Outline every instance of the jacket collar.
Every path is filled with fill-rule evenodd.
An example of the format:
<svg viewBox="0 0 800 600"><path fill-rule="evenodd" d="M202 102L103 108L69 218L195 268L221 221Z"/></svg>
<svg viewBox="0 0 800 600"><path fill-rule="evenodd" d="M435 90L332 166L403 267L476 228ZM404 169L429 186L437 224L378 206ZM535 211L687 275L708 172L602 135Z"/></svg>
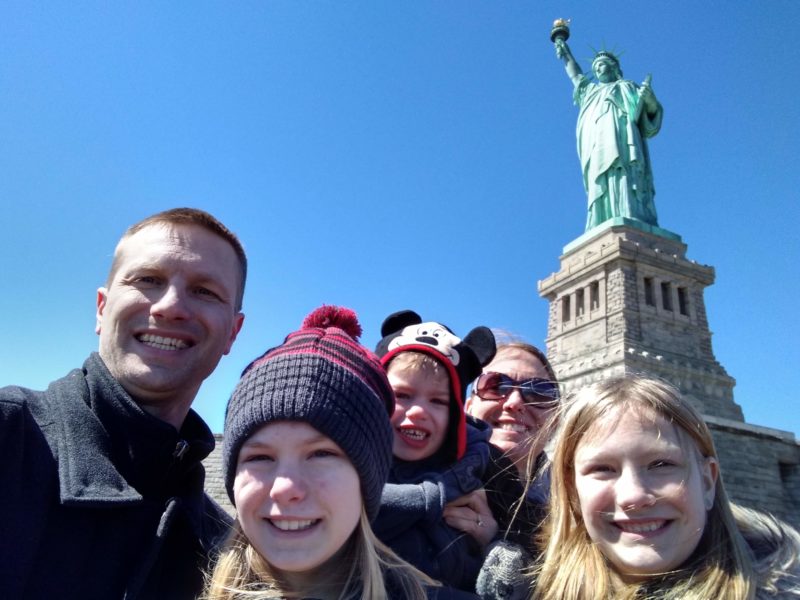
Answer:
<svg viewBox="0 0 800 600"><path fill-rule="evenodd" d="M51 425L56 433L50 441L57 457L61 504L85 506L110 504L135 504L143 501L143 494L149 497L151 493L165 497L185 491L188 477L202 493L203 472L201 462L214 448L214 438L207 426L194 411L190 412L180 432L170 425L144 412L111 375L99 355L94 352L86 361L82 369L77 369L50 385L46 393L57 418ZM189 443L182 457L174 456L179 442Z"/></svg>

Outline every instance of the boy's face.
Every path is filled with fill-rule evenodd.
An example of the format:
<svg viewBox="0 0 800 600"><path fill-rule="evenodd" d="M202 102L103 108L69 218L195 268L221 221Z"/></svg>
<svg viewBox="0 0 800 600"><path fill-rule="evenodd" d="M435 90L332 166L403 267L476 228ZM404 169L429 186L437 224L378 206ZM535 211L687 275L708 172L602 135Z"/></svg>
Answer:
<svg viewBox="0 0 800 600"><path fill-rule="evenodd" d="M449 422L450 387L447 374L442 370L437 373L430 369L413 369L401 367L394 367L390 364L387 375L396 396L396 405L391 421L394 432L393 453L396 458L406 461L418 461L428 458L438 451L445 439Z"/></svg>

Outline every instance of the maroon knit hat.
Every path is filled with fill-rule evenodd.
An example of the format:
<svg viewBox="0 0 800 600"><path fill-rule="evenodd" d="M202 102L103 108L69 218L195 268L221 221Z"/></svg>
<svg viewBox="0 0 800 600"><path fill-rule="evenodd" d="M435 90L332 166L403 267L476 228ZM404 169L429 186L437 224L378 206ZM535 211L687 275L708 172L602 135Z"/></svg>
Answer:
<svg viewBox="0 0 800 600"><path fill-rule="evenodd" d="M279 420L304 421L337 443L348 456L359 475L366 513L372 519L377 515L383 487L387 479L392 457L392 431L389 420L394 408L394 395L381 365L375 354L355 341L362 332L354 311L333 306L323 306L307 316L299 330L288 335L283 344L266 352L245 369L227 407L223 447L226 489L233 503L233 484L239 452L246 439L263 425Z"/></svg>

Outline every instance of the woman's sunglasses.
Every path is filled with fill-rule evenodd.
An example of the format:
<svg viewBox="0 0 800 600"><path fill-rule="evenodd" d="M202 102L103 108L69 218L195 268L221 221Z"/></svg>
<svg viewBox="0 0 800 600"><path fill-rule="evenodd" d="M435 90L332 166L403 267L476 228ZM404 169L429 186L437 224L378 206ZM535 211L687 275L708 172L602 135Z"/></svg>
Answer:
<svg viewBox="0 0 800 600"><path fill-rule="evenodd" d="M474 386L476 395L483 400L494 401L506 400L514 390L518 390L526 404L538 408L545 409L555 407L558 403L560 396L557 382L539 378L532 378L518 381L502 373L488 372L482 374L477 380Z"/></svg>

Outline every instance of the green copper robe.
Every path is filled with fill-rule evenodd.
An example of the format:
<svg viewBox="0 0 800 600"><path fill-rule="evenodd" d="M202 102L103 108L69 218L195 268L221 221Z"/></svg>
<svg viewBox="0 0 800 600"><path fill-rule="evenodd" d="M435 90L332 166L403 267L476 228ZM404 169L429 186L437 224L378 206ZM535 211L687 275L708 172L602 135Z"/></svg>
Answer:
<svg viewBox="0 0 800 600"><path fill-rule="evenodd" d="M650 114L641 106L638 87L632 82L622 79L608 83L597 83L582 74L575 85L574 100L579 109L577 128L577 145L588 202L587 231L613 217L625 217L658 226L654 200L655 193L646 139L657 134L661 126L663 109L659 103L656 113Z"/></svg>

